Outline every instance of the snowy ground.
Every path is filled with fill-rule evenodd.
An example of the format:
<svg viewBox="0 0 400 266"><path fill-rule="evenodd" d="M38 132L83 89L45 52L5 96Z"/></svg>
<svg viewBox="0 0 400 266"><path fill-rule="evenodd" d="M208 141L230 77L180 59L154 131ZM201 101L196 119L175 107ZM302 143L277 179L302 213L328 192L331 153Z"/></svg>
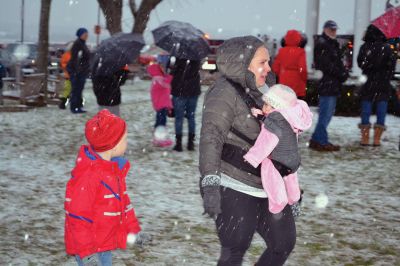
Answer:
<svg viewBox="0 0 400 266"><path fill-rule="evenodd" d="M335 153L320 153L307 149L306 144L311 132L305 133L300 139L303 164L300 174L300 180L305 191L304 214L297 222L298 237L296 247L286 265L400 265L400 203L400 175L398 169L400 154L398 147L400 128L399 117L388 116L387 122L388 129L385 133L382 148L362 148L357 145L359 138L357 126L358 118L335 117L330 125L331 141L343 145L343 150ZM84 141L84 122L98 110L89 83L85 93L88 114L81 116L73 115L56 107L34 109L26 113L0 113L0 265L74 265L74 260L65 255L63 241L63 227L64 215L63 206L65 187L79 147ZM151 142L153 119L148 90L149 82L139 81L133 85L129 84L123 88L122 116L127 120L129 133L129 149L128 156L133 166L127 180L136 211L145 230L154 236L153 244L142 249L132 248L114 253L114 265L215 265L219 251L219 246L212 221L202 216L201 200L198 191L198 154L186 152L180 154L153 148ZM257 235L246 256L245 265L253 265L264 248L263 243ZM196 118L201 119L201 107Z"/></svg>

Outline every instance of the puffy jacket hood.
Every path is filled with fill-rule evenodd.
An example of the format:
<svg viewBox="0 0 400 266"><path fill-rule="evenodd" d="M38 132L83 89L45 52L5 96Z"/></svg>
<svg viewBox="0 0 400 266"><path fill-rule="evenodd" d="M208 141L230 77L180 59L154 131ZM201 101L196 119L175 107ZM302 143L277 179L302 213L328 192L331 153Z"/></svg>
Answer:
<svg viewBox="0 0 400 266"><path fill-rule="evenodd" d="M164 76L164 73L160 65L158 64L152 64L147 67L147 69L148 73L153 77L160 76Z"/></svg>
<svg viewBox="0 0 400 266"><path fill-rule="evenodd" d="M301 34L296 30L289 30L286 35L284 39L285 39L285 46L298 47L300 46L300 43L302 39Z"/></svg>
<svg viewBox="0 0 400 266"><path fill-rule="evenodd" d="M363 39L366 42L372 42L381 41L385 42L387 40L384 34L375 26L371 24L372 25L369 25L366 31L365 35Z"/></svg>
<svg viewBox="0 0 400 266"><path fill-rule="evenodd" d="M303 131L304 131L310 128L312 124L312 119L313 115L309 107L305 101L301 100L297 100L297 102L293 107L281 109L278 110L282 115L288 122L296 133Z"/></svg>
<svg viewBox="0 0 400 266"><path fill-rule="evenodd" d="M230 80L239 84L244 88L256 89L255 78L254 74L249 71L248 68L253 57L256 51L259 47L264 46L264 43L259 39L253 36L245 36L239 37L232 38L224 42L219 48L217 52L217 65L219 70L224 77Z"/></svg>

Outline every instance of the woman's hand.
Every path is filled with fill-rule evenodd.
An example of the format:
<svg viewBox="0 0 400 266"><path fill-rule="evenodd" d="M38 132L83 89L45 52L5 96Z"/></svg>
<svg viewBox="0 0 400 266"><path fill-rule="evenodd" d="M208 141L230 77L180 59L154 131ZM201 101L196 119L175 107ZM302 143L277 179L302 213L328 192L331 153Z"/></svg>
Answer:
<svg viewBox="0 0 400 266"><path fill-rule="evenodd" d="M200 189L203 200L204 214L208 215L215 220L221 212L221 202L220 181L220 177L216 175L207 175L201 180L200 185Z"/></svg>

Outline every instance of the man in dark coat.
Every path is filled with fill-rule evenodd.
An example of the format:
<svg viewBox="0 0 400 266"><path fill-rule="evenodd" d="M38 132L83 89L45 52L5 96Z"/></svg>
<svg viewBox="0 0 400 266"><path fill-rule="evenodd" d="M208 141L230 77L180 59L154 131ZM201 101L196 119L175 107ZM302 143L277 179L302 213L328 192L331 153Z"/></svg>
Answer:
<svg viewBox="0 0 400 266"><path fill-rule="evenodd" d="M324 30L322 35L316 42L314 50L314 60L316 69L322 71L323 76L318 86L319 102L319 111L318 122L309 144L309 148L319 151L338 151L340 146L331 144L328 139L328 135L327 128L335 112L337 98L340 94L341 86L343 82L345 82L348 77L348 73L341 59L342 57L338 41L336 39L337 23L329 19L324 25Z"/></svg>
<svg viewBox="0 0 400 266"><path fill-rule="evenodd" d="M173 104L175 116L175 126L176 144L173 150L180 152L182 151L182 139L183 121L185 117L188 119L189 132L187 150L194 151L195 127L195 114L197 105L198 97L201 93L200 77L200 73L199 73L201 65L200 61L184 59L176 59L175 63L173 64L171 73L173 77L171 85L171 93L173 97Z"/></svg>
<svg viewBox="0 0 400 266"><path fill-rule="evenodd" d="M365 43L360 47L360 51L357 60L359 66L367 77L367 82L361 87L361 123L358 125L361 130L361 145L369 145L369 132L371 127L370 120L370 116L372 112L372 106L374 100L376 103L376 108L377 120L374 126L374 135L373 146L380 146L381 135L385 129L385 117L387 112L388 102L392 89L390 81L393 76L396 63L396 56L385 36L380 30L373 25L368 26L364 39Z"/></svg>
<svg viewBox="0 0 400 266"><path fill-rule="evenodd" d="M71 58L67 65L67 70L70 75L70 77L72 88L71 97L71 101L70 105L72 113L82 113L86 112L82 109L82 91L83 91L86 79L88 77L90 70L90 51L86 45L86 41L88 38L88 33L87 29L83 28L79 28L76 33L77 38L73 45L71 49Z"/></svg>
<svg viewBox="0 0 400 266"><path fill-rule="evenodd" d="M276 215L268 212L268 198L262 186L260 172L251 167L243 158L254 142L261 130L260 122L251 114L250 107L262 107L262 94L268 74L271 70L269 64L269 53L263 42L252 35L229 39L220 46L217 53L217 65L221 75L210 88L205 96L200 143L199 169L201 174L200 187L205 213L212 217L216 218L217 231L221 246L221 252L218 265L223 266L241 265L245 252L249 247L255 232L259 233L266 243L268 247L261 256L256 265L283 265L294 247L296 239L296 231L294 219L290 207L286 206L282 212Z"/></svg>

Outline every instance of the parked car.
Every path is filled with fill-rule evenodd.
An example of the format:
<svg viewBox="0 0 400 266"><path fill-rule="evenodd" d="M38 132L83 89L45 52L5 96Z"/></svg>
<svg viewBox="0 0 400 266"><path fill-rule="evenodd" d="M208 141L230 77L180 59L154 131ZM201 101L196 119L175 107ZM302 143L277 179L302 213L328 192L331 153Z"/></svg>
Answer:
<svg viewBox="0 0 400 266"><path fill-rule="evenodd" d="M216 58L216 53L219 46L223 44L224 40L222 39L208 39L208 41L210 48L210 53L207 57L202 65L202 70L213 72L217 71Z"/></svg>
<svg viewBox="0 0 400 266"><path fill-rule="evenodd" d="M15 56L14 56L6 50L4 49L0 49L0 62L2 63L6 70L6 76L11 77L15 76L15 70L16 60Z"/></svg>
<svg viewBox="0 0 400 266"><path fill-rule="evenodd" d="M22 60L21 65L24 74L25 73L33 73L37 71L37 62L38 50L38 46L37 44L27 43L23 43L29 48L28 57ZM15 55L17 47L21 45L21 43L9 43L11 44L7 44L6 49L11 54Z"/></svg>

